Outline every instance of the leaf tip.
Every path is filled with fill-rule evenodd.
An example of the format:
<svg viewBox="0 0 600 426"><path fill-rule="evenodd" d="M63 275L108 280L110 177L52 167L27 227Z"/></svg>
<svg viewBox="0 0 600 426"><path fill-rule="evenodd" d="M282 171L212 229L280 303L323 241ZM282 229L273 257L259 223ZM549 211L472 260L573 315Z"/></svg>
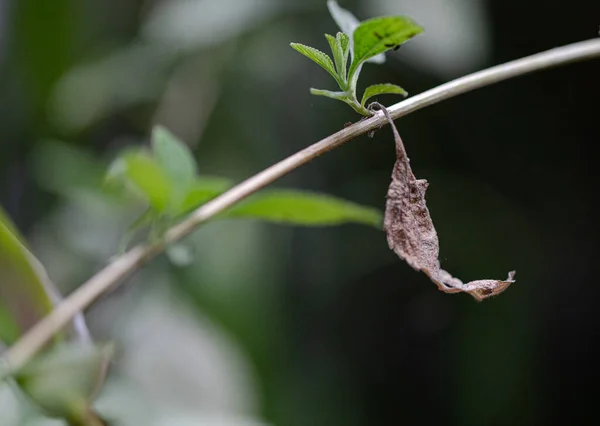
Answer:
<svg viewBox="0 0 600 426"><path fill-rule="evenodd" d="M305 45L300 43L295 42L291 42L290 45L293 49L301 53L302 53L302 49L309 47Z"/></svg>
<svg viewBox="0 0 600 426"><path fill-rule="evenodd" d="M171 135L171 132L164 126L160 124L157 124L153 126L152 131L152 138L153 140L158 138L164 135Z"/></svg>
<svg viewBox="0 0 600 426"><path fill-rule="evenodd" d="M167 139L174 140L175 138L171 131L161 124L157 124L153 126L151 133L151 144L154 148L158 144L166 140Z"/></svg>

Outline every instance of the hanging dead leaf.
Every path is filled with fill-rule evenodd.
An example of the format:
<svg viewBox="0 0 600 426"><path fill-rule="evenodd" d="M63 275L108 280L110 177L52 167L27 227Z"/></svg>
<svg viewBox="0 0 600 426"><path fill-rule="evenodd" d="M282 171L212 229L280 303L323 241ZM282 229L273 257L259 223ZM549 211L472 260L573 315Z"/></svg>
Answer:
<svg viewBox="0 0 600 426"><path fill-rule="evenodd" d="M416 179L411 169L404 145L389 113L382 105L375 103L368 108L376 108L383 112L391 126L395 137L397 159L393 170L391 183L388 191L384 224L384 228L390 248L401 258L416 270L423 271L437 285L439 289L447 293L467 292L480 301L486 298L497 295L508 288L514 281L515 272L511 271L505 281L488 279L472 281L465 284L441 268L439 260L439 244L437 235L425 201L425 194L428 184L426 180Z"/></svg>

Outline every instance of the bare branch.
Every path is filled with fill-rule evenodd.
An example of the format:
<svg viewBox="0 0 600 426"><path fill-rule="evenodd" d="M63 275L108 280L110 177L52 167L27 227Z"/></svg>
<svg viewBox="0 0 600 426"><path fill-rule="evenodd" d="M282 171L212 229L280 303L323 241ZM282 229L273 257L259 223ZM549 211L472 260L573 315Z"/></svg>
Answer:
<svg viewBox="0 0 600 426"><path fill-rule="evenodd" d="M77 313L85 309L101 296L109 291L141 267L141 265L165 249L163 244L151 246L137 246L112 262L82 285L63 301L45 318L34 326L13 346L3 354L3 359L13 372L23 366L51 339L53 335L67 325ZM483 70L447 83L400 102L388 108L393 120L425 107L475 89L528 73L577 61L600 57L600 39L593 39L560 47ZM372 117L358 122L298 152L242 182L220 196L203 205L184 220L169 230L165 238L166 243L174 242L188 235L201 224L252 194L324 153L340 146L358 136L383 126L387 122L384 114L380 112Z"/></svg>

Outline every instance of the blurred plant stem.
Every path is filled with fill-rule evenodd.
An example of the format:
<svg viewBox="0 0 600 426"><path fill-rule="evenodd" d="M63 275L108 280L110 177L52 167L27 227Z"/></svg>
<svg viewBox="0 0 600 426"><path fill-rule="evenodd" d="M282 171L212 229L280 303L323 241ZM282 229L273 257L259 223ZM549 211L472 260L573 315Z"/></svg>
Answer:
<svg viewBox="0 0 600 426"><path fill-rule="evenodd" d="M68 420L68 426L107 426L109 425L99 417L96 413L91 410L87 410L86 414L85 414L84 418L76 419L72 419Z"/></svg>
<svg viewBox="0 0 600 426"><path fill-rule="evenodd" d="M283 176L323 154L340 146L358 136L375 130L387 124L384 114L380 112L367 119L362 120L298 152L251 177L200 207L184 220L170 229L162 243L136 246L116 259L82 285L63 301L45 318L34 326L15 344L3 354L3 359L13 372L20 369L60 330L70 322L72 318L137 270L147 261L164 250L166 245L179 240L189 234L200 225L237 203ZM392 118L396 119L415 111L472 90L535 71L573 62L600 57L600 39L592 39L553 49L489 68L449 82L398 103L388 108Z"/></svg>

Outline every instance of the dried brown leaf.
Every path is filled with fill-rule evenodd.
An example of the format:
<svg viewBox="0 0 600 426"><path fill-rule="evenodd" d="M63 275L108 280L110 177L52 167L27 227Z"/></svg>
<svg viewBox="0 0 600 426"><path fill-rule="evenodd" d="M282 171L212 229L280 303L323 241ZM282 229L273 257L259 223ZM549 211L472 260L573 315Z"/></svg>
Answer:
<svg viewBox="0 0 600 426"><path fill-rule="evenodd" d="M376 107L384 113L392 128L395 137L397 159L393 170L391 183L388 191L384 223L384 227L390 248L401 258L416 270L424 271L436 285L439 289L447 293L467 292L480 301L491 296L497 295L508 288L514 281L515 272L511 271L505 281L488 279L472 281L465 284L441 268L439 260L439 246L438 237L425 202L425 193L429 183L423 179L416 179L411 169L404 145L391 117L386 109L379 104L374 103L369 108Z"/></svg>

